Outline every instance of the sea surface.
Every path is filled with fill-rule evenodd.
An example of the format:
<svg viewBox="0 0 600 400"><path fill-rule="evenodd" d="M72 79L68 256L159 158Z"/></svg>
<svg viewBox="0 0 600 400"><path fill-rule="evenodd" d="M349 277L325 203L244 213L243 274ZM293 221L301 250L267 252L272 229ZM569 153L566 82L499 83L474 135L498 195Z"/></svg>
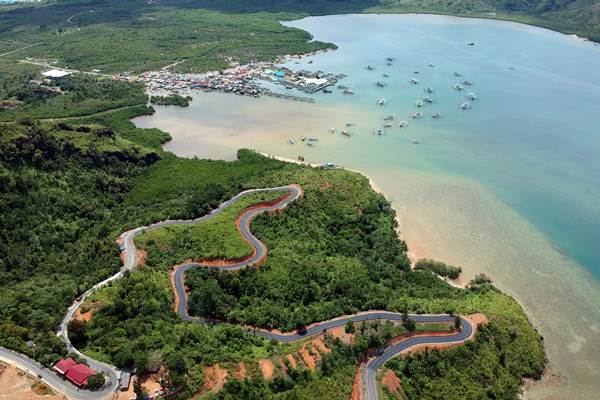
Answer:
<svg viewBox="0 0 600 400"><path fill-rule="evenodd" d="M339 49L285 62L287 67L347 74L339 84L348 85L356 94L347 96L334 87L332 94L318 93L314 105L271 98L256 99L216 93L195 95L190 108L156 107L156 115L135 119L136 126L161 128L171 133L174 139L165 148L183 156L234 159L236 148L245 147L293 159L301 155L309 162L329 161L367 174L390 199L398 213L402 235L415 257L433 257L463 266L465 283L477 272L486 272L500 288L517 298L544 337L550 362L547 377L527 390L528 399L598 399L600 391L600 109L600 46L549 30L509 22L425 15L341 15L306 18L284 24L309 31L316 39L336 43ZM387 114L395 117L382 135L375 134ZM299 139L304 135L320 138L312 148ZM452 86L465 80L473 84L458 92ZM433 104L415 105L426 96L433 98ZM413 120L412 113L423 112L423 118ZM403 129L396 126L401 119L409 122ZM459 107L467 101L472 107L466 111ZM471 92L478 98L472 102L466 96ZM353 137L342 136L341 130L348 130ZM411 77L420 83L410 84ZM423 90L432 87L431 95Z"/></svg>

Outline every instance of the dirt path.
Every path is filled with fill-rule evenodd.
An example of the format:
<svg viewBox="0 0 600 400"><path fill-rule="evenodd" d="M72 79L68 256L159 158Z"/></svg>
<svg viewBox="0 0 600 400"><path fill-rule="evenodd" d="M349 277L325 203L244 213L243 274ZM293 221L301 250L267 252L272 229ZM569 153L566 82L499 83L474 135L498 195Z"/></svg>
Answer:
<svg viewBox="0 0 600 400"><path fill-rule="evenodd" d="M57 394L37 379L19 370L15 367L0 362L0 399L5 400L31 400L35 399L54 400L63 399L63 396Z"/></svg>

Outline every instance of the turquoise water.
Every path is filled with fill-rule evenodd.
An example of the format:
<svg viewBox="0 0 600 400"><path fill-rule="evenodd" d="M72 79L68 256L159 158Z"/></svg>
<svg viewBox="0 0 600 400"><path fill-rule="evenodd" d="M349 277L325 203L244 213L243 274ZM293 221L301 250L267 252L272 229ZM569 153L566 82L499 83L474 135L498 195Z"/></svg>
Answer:
<svg viewBox="0 0 600 400"><path fill-rule="evenodd" d="M348 77L342 81L355 91L354 97L338 93L316 95L319 101L325 103L350 103L379 117L376 121L363 121L354 129L358 135L369 135L374 127L381 125L380 115L389 114L410 121L408 128L387 128L385 137L369 137L373 143L361 148L372 153L370 162L385 168L423 168L466 177L482 183L502 200L531 221L561 250L600 278L600 94L600 47L551 31L510 23L473 21L434 16L376 16L353 15L308 18L285 24L309 31L319 40L334 42L340 47L337 51L321 54L302 61L287 63L290 67L346 73ZM433 103L422 108L426 118L414 122L408 116L417 110L416 100L426 95L422 89L427 86L434 88ZM469 90L479 96L470 111L460 111L458 107ZM465 79L474 84L461 93L450 86ZM421 146L407 146L409 138L422 140ZM414 75L422 84L412 85L407 81ZM377 105L376 100L383 97L388 101L385 107ZM428 117L436 111L443 115L438 121ZM388 55L395 59L392 66L385 65ZM387 87L377 88L376 80L385 82ZM329 152L329 156L344 158L342 154ZM376 66L376 71L366 70L367 65ZM455 77L454 72L462 73L462 78Z"/></svg>

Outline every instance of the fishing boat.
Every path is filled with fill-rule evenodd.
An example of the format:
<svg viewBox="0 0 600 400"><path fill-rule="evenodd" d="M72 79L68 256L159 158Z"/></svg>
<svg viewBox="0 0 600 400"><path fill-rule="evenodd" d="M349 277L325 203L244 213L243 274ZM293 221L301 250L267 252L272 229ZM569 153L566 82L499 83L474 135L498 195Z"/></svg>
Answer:
<svg viewBox="0 0 600 400"><path fill-rule="evenodd" d="M415 104L416 104L417 107L421 107L423 106L423 102L421 100L417 100Z"/></svg>
<svg viewBox="0 0 600 400"><path fill-rule="evenodd" d="M464 83L462 84L466 86L470 86L473 84L470 82L471 81L465 80L461 83Z"/></svg>
<svg viewBox="0 0 600 400"><path fill-rule="evenodd" d="M415 78L410 78L409 82L412 84L418 84L419 82L420 81Z"/></svg>
<svg viewBox="0 0 600 400"><path fill-rule="evenodd" d="M387 78L390 76L386 73L384 73L383 72L382 77Z"/></svg>
<svg viewBox="0 0 600 400"><path fill-rule="evenodd" d="M344 125L346 125L346 127L354 126L355 124L351 122L348 122Z"/></svg>
<svg viewBox="0 0 600 400"><path fill-rule="evenodd" d="M421 144L421 140L419 139L413 139L412 142L414 144Z"/></svg>
<svg viewBox="0 0 600 400"><path fill-rule="evenodd" d="M458 72L454 72L454 76L457 77L461 77L462 75L462 74Z"/></svg>
<svg viewBox="0 0 600 400"><path fill-rule="evenodd" d="M472 108L470 107L472 107L470 102L465 102L460 104L460 108L463 110L468 110Z"/></svg>
<svg viewBox="0 0 600 400"><path fill-rule="evenodd" d="M306 146L313 147L315 146L315 142L311 141L309 141L305 143L308 145Z"/></svg>
<svg viewBox="0 0 600 400"><path fill-rule="evenodd" d="M342 135L349 137L351 137L351 135L347 130L343 130L341 131Z"/></svg>
<svg viewBox="0 0 600 400"><path fill-rule="evenodd" d="M366 69L371 71L376 69L374 66L370 65L369 64L366 68Z"/></svg>
<svg viewBox="0 0 600 400"><path fill-rule="evenodd" d="M334 128L330 128L329 131L331 133L335 133L336 131L336 129Z"/></svg>
<svg viewBox="0 0 600 400"><path fill-rule="evenodd" d="M394 119L394 116L392 115L386 115L383 117L384 121L390 121Z"/></svg>
<svg viewBox="0 0 600 400"><path fill-rule="evenodd" d="M468 93L466 97L471 100L477 100L477 95L476 97L475 93L471 92L469 93Z"/></svg>
<svg viewBox="0 0 600 400"><path fill-rule="evenodd" d="M408 121L402 120L404 121L400 121L398 124L398 127L402 128L408 126Z"/></svg>
<svg viewBox="0 0 600 400"><path fill-rule="evenodd" d="M378 100L378 104L382 106L386 104L387 103L386 99L383 98Z"/></svg>
<svg viewBox="0 0 600 400"><path fill-rule="evenodd" d="M383 124L383 128L388 128L392 127L392 124L388 122L388 123Z"/></svg>
<svg viewBox="0 0 600 400"><path fill-rule="evenodd" d="M309 137L308 136L307 141L312 142L318 142L319 140L319 138L317 137Z"/></svg>
<svg viewBox="0 0 600 400"><path fill-rule="evenodd" d="M434 92L434 89L430 87L425 88L423 89L425 93L426 93L430 94Z"/></svg>
<svg viewBox="0 0 600 400"><path fill-rule="evenodd" d="M395 61L394 60L394 58L392 57L388 57L387 56L386 61L391 62Z"/></svg>
<svg viewBox="0 0 600 400"><path fill-rule="evenodd" d="M433 99L430 97L424 97L423 100L428 103L433 103Z"/></svg>
<svg viewBox="0 0 600 400"><path fill-rule="evenodd" d="M431 116L433 119L437 119L441 118L441 114L439 113L435 113Z"/></svg>
<svg viewBox="0 0 600 400"><path fill-rule="evenodd" d="M355 92L350 89L344 89L343 92L343 94L351 95L355 94L353 93Z"/></svg>
<svg viewBox="0 0 600 400"><path fill-rule="evenodd" d="M454 89L458 91L462 91L464 88L463 86L459 84L455 84L454 86L453 84L453 89Z"/></svg>
<svg viewBox="0 0 600 400"><path fill-rule="evenodd" d="M289 144L292 145L296 144L296 141L293 139L291 137L288 141Z"/></svg>
<svg viewBox="0 0 600 400"><path fill-rule="evenodd" d="M379 81L377 81L376 84L376 86L380 87L384 87L385 85L383 82Z"/></svg>
<svg viewBox="0 0 600 400"><path fill-rule="evenodd" d="M414 119L418 119L423 117L423 113L421 112L418 112L414 113L410 116Z"/></svg>
<svg viewBox="0 0 600 400"><path fill-rule="evenodd" d="M468 42L467 45L472 46L476 45L475 44L474 42Z"/></svg>
<svg viewBox="0 0 600 400"><path fill-rule="evenodd" d="M380 136L384 135L385 134L385 130L382 128L377 128L375 131L376 134Z"/></svg>

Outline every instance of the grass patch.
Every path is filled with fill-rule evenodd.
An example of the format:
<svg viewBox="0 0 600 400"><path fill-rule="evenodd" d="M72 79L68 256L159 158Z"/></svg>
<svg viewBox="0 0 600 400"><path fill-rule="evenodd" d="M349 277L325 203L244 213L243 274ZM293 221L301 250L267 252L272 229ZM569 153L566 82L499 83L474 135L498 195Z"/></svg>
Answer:
<svg viewBox="0 0 600 400"><path fill-rule="evenodd" d="M154 251L170 258L178 258L182 261L187 259L202 260L229 259L240 259L252 255L253 250L249 243L245 240L237 229L236 220L243 211L252 205L276 200L282 196L281 192L260 192L245 195L216 216L195 225L179 226L169 226L147 232L135 239L139 248L149 251Z"/></svg>

